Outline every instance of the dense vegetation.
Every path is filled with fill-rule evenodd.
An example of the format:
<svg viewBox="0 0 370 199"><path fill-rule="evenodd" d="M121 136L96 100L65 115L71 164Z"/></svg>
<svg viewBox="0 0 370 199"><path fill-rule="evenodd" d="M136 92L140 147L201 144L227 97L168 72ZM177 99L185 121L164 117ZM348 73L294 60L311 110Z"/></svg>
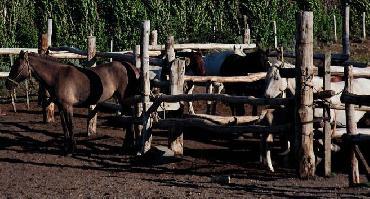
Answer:
<svg viewBox="0 0 370 199"><path fill-rule="evenodd" d="M333 15L337 16L338 34L341 30L340 0L310 0L304 5L291 0L172 0L117 0L113 1L107 0L0 0L0 47L37 47L38 33L46 31L47 18L52 17L54 24L53 46L65 45L78 47L84 49L86 45L86 37L91 34L97 36L98 50L107 50L111 39L115 41L115 50L129 49L139 42L141 20L151 19L151 27L159 31L159 42L163 44L168 34L173 34L177 42L241 42L241 35L243 31L243 15L247 15L249 24L252 30L252 38L260 41L263 46L268 47L272 45L272 21L276 20L278 28L279 43L288 47L294 46L295 14L299 9L303 7L314 11L315 21L315 36L318 40L326 42L332 40L333 32ZM370 0L352 0L351 6L351 33L360 37L362 18L362 12L367 11L367 25L370 26Z"/></svg>

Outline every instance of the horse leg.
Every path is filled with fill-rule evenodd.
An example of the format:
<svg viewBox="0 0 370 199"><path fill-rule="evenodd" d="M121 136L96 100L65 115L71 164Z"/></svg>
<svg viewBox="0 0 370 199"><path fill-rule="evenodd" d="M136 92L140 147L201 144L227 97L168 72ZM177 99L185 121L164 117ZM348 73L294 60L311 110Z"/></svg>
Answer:
<svg viewBox="0 0 370 199"><path fill-rule="evenodd" d="M136 143L138 138L136 137L135 130L135 124L131 123L125 123L123 129L124 132L125 130L125 138L122 146L124 150L129 150L127 151L135 150L136 148ZM127 106L127 105L125 106L121 104L122 108L122 110L121 110L124 115L127 115L134 116L134 112L131 107Z"/></svg>
<svg viewBox="0 0 370 199"><path fill-rule="evenodd" d="M206 91L207 94L212 94L213 92L213 84L212 82L208 82L207 84ZM214 102L212 101L207 101L207 105L206 114L211 114L211 109L213 103L214 105Z"/></svg>
<svg viewBox="0 0 370 199"><path fill-rule="evenodd" d="M261 135L260 148L260 163L267 166L270 171L274 173L274 169L272 165L271 155L271 151L269 147L269 141L270 143L273 141L273 137L271 133L265 133ZM273 110L267 110L266 115L265 113L264 119L270 127L271 125L272 127L273 119Z"/></svg>
<svg viewBox="0 0 370 199"><path fill-rule="evenodd" d="M271 172L274 172L274 169L272 164L271 155L271 151L269 145L269 143L272 143L273 139L273 137L271 133L266 133L261 136L260 149L260 160L261 164L266 165Z"/></svg>
<svg viewBox="0 0 370 199"><path fill-rule="evenodd" d="M66 108L65 116L68 130L69 134L70 151L68 152L73 153L75 151L76 145L76 141L74 136L73 127L73 106L69 105Z"/></svg>
<svg viewBox="0 0 370 199"><path fill-rule="evenodd" d="M188 103L188 110L189 114L194 115L195 113L194 109L193 104L190 100ZM186 94L192 94L194 89L194 84L192 83L188 83L188 88Z"/></svg>
<svg viewBox="0 0 370 199"><path fill-rule="evenodd" d="M220 94L222 91L224 87L222 83L216 82L214 83L215 89L215 93ZM216 108L217 102L214 102L213 105L211 114L214 115L216 115Z"/></svg>
<svg viewBox="0 0 370 199"><path fill-rule="evenodd" d="M64 108L60 105L58 106L60 118L61 120L61 124L63 129L64 135L64 151L66 154L69 150L69 135L67 125L65 114L65 112Z"/></svg>
<svg viewBox="0 0 370 199"><path fill-rule="evenodd" d="M88 110L87 121L87 136L90 136L96 134L96 129L97 113L97 109L96 105L91 105Z"/></svg>

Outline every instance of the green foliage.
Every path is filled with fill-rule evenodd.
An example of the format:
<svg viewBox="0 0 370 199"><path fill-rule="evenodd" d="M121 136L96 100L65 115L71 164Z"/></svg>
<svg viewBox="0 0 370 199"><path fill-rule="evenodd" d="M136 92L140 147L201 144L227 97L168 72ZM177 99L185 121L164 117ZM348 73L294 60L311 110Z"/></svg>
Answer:
<svg viewBox="0 0 370 199"><path fill-rule="evenodd" d="M115 50L132 49L134 45L139 43L141 22L146 19L151 20L151 28L158 30L160 43L165 43L167 35L172 34L178 42L241 42L244 25L243 15L247 15L253 39L258 40L263 47L273 47L273 32L272 21L276 20L278 31L278 42L288 49L294 47L295 26L295 15L301 9L314 11L314 34L317 39L324 42L333 40L333 15L337 16L337 31L339 36L341 31L340 0L245 0L175 0L117 0L113 1L105 0L0 0L0 47L36 47L39 33L46 32L48 18L53 18L53 46L59 46L66 45L86 49L86 39L89 34L97 37L98 50L105 51L109 49L110 39L114 40ZM360 35L362 22L362 12L367 12L367 25L370 26L370 0L352 0L351 7L351 31L356 35Z"/></svg>

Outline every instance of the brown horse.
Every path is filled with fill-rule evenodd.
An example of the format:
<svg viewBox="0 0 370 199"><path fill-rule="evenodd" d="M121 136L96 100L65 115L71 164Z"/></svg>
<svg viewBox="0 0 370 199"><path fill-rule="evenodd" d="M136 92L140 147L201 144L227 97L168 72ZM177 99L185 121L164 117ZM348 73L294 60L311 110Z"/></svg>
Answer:
<svg viewBox="0 0 370 199"><path fill-rule="evenodd" d="M139 71L131 64L124 62L114 62L102 64L94 68L86 69L76 67L58 62L56 59L47 55L41 55L34 53L30 53L21 51L18 59L12 67L6 82L7 89L12 89L22 81L28 78L32 75L44 86L51 95L51 99L58 107L64 133L65 149L67 153L73 152L75 148L75 140L73 130L73 107L87 107L107 100L113 97L117 98L122 107L127 107L124 103L124 99L135 94L139 87Z"/></svg>
<svg viewBox="0 0 370 199"><path fill-rule="evenodd" d="M265 50L257 49L256 51L248 53L247 52L245 56L241 56L236 54L232 54L227 57L226 58L221 66L220 71L220 76L236 76L247 75L250 73L262 72L266 72L270 64L268 58L268 54ZM225 93L232 95L237 95L241 96L244 95L260 97L264 95L265 80L260 80L255 82L249 83L224 83ZM230 107L233 115L240 116L245 114L244 105L242 104L234 104L230 103Z"/></svg>

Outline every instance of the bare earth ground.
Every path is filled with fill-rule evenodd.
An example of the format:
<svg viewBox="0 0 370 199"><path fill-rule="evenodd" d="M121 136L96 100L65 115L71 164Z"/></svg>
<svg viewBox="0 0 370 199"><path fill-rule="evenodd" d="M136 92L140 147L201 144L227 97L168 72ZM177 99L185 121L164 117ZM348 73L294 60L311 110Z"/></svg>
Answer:
<svg viewBox="0 0 370 199"><path fill-rule="evenodd" d="M86 110L77 109L75 116L75 131L77 135L77 152L72 156L64 156L62 152L63 136L58 116L55 124L43 124L40 109L33 102L30 111L25 110L24 104L19 103L17 113L12 113L10 104L0 104L1 110L6 112L7 116L0 116L0 198L112 198L116 197L143 198L242 198L294 198L298 197L317 198L357 197L362 198L370 197L370 189L365 187L349 188L346 174L344 169L347 164L343 159L343 154L334 154L334 173L332 178L317 177L311 180L301 180L296 178L294 169L283 166L281 157L276 156L277 148L273 149L273 157L276 173L269 172L258 164L258 140L253 138L249 139L226 139L214 136L209 132L205 132L195 129L187 130L184 135L185 155L181 158L162 158L154 153L143 159L125 153L121 149L124 135L122 129L111 127L105 124L112 114L100 114L98 121L98 135L91 137L84 137L86 122L85 116ZM163 131L155 131L153 145L167 145L167 133ZM369 57L370 42L366 42L365 48L355 50L360 56ZM215 182L214 177L228 175L232 178L230 184ZM218 114L226 115L230 114L223 104L218 107ZM204 104L195 103L197 110L204 110Z"/></svg>
<svg viewBox="0 0 370 199"><path fill-rule="evenodd" d="M277 165L275 174L268 172L258 164L258 144L255 139L251 141L241 140L225 141L214 139L203 132L195 131L185 133L185 157L176 159L160 158L155 155L149 156L144 160L138 159L131 155L124 154L121 150L123 135L123 130L102 125L110 114L100 114L98 128L98 135L90 138L84 136L86 121L84 116L85 110L78 110L75 119L75 128L78 135L78 144L76 153L72 156L64 156L62 152L63 140L62 128L59 124L59 117L55 124L43 124L40 109L33 103L30 111L26 111L23 104L18 104L19 113L12 113L10 105L0 105L1 109L8 113L0 118L0 193L3 198L14 198L25 197L40 198L61 197L65 198L88 197L96 198L127 197L147 197L206 198L210 197L217 198L288 197L370 197L370 188L348 188L347 178L345 174L337 173L331 178L318 177L312 180L305 181L295 178L294 170ZM153 145L165 145L167 141L165 132L155 132ZM212 181L213 176L231 175L231 184L224 184ZM275 158L275 162L279 162L279 158Z"/></svg>

